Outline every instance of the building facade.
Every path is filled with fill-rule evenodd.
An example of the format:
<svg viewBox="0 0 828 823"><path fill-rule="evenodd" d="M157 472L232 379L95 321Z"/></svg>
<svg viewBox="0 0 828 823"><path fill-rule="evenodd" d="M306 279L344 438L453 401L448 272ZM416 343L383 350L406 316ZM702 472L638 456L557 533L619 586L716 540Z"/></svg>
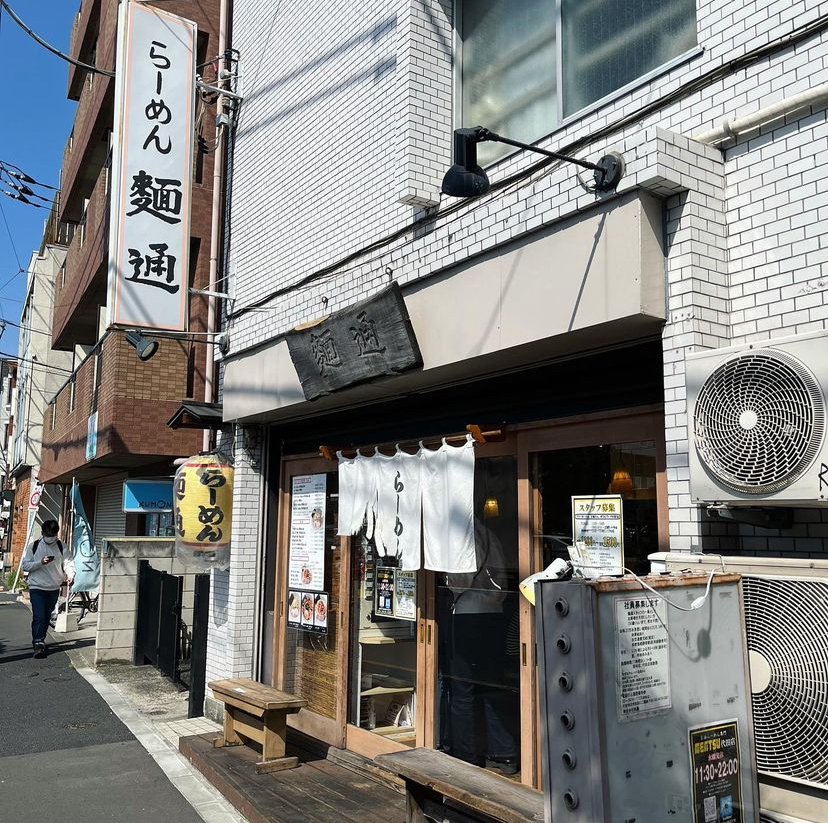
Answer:
<svg viewBox="0 0 828 823"><path fill-rule="evenodd" d="M28 515L30 498L38 482L43 442L44 415L51 399L72 371L73 361L72 353L51 350L51 339L54 285L63 266L67 250L54 231L54 220L49 220L40 249L32 254L27 271L27 286L19 323L18 348L19 357L15 411L9 453L9 474L14 488L12 554L19 560L29 535L30 519ZM48 519L60 520L63 503L62 488L47 484L42 491L40 507L33 522L34 526Z"/></svg>
<svg viewBox="0 0 828 823"><path fill-rule="evenodd" d="M230 346L222 367L224 419L235 426L236 480L231 568L214 574L207 679L252 675L309 700L295 726L310 735L369 756L413 744L440 748L474 763L515 766L523 783L540 784L532 608L518 596L518 581L564 553L572 537L572 496L621 493L627 566L644 571L651 552L688 550L822 559L828 547L825 507L797 507L784 529L717 521L691 498L686 357L694 352L826 330L827 235L821 220L828 196L822 157L828 134L824 72L828 48L827 4L675 0L634 13L611 1L555 4L424 0L326 4L235 2L232 39L245 66L242 110L233 138L227 266L235 299L225 317ZM339 537L337 451L439 448L442 438L462 438L469 427L476 433L475 514L487 536L479 566L494 585L421 569L407 591L416 603L412 621L377 611L376 590L395 570L366 533ZM442 196L441 180L452 163L452 129L479 125L513 139L594 163L611 150L623 155L625 175L610 193L595 192L591 170L487 142L477 146L492 187L474 200ZM325 515L322 572L329 619L327 634L306 632L290 612L300 585L289 581L302 495L310 483ZM364 364L366 324L385 312L376 301L399 290L420 363L399 373L375 363L353 380L353 366ZM498 589L469 636L462 624L464 591ZM324 384L320 392L296 365L309 359ZM474 712L485 739L468 742L469 712Z"/></svg>
<svg viewBox="0 0 828 823"><path fill-rule="evenodd" d="M10 450L12 439L13 420L16 392L16 383L17 361L13 358L3 358L0 362L0 457L4 491L0 513L0 531L2 531L2 546L4 570L14 566L14 546L12 540L14 509L12 503L14 494L11 487L10 466Z"/></svg>
<svg viewBox="0 0 828 823"><path fill-rule="evenodd" d="M170 536L171 515L125 516L122 507L122 481L128 477L173 475L172 460L197 452L203 443L201 431L173 431L165 425L184 399L205 399L205 338L197 337L206 327L207 303L202 294L189 296L188 336L161 340L153 359L141 362L121 331L107 326L111 166L115 95L115 79L71 65L69 71L67 96L78 103L73 126L64 150L58 206L61 226L72 228L73 235L55 285L54 306L51 322L54 348L73 357L72 367L52 396L44 413L41 479L64 487L77 481L98 542L106 536L143 535ZM199 120L193 168L189 277L184 280L192 288L205 288L208 283L213 165L215 156L211 148L215 107L210 100L199 99ZM83 0L71 32L70 53L75 59L112 73L115 67L117 26L120 3L116 0ZM218 0L183 0L158 4L167 11L198 23L197 63L204 63L217 52Z"/></svg>

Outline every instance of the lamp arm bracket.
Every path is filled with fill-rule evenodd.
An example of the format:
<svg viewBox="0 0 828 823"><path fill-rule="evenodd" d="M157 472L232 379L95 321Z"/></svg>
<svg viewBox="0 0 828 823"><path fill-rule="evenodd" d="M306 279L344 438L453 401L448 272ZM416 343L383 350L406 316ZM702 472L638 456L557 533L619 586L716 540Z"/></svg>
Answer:
<svg viewBox="0 0 828 823"><path fill-rule="evenodd" d="M617 186L625 171L625 164L622 156L616 152L608 152L596 163L565 155L509 138L504 137L482 126L478 126L466 131L478 142L498 142L568 163L593 171L595 180L595 190L601 192L607 192L612 190Z"/></svg>
<svg viewBox="0 0 828 823"><path fill-rule="evenodd" d="M571 163L593 171L600 170L600 166L594 163L558 153L508 138L501 136L483 127L476 128L479 142L499 142L559 160Z"/></svg>

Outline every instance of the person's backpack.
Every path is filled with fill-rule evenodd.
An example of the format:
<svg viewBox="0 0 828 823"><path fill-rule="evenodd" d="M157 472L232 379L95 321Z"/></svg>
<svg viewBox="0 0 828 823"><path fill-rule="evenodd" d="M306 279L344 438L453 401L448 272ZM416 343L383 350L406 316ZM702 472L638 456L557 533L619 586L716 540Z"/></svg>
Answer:
<svg viewBox="0 0 828 823"><path fill-rule="evenodd" d="M36 555L40 541L40 537L34 541L32 549L32 556ZM62 557L64 551L62 542L58 538L57 545L59 550Z"/></svg>

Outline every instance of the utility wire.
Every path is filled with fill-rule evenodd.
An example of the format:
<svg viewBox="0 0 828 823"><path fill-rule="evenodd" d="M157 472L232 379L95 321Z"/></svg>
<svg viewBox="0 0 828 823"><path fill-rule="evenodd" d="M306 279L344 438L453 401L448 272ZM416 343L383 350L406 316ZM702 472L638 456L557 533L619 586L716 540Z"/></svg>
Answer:
<svg viewBox="0 0 828 823"><path fill-rule="evenodd" d="M0 357L6 358L15 361L29 364L42 369L46 369L51 371L55 371L71 375L73 371L56 366L52 366L39 361L28 358L24 358L7 352L0 351Z"/></svg>
<svg viewBox="0 0 828 823"><path fill-rule="evenodd" d="M0 204L0 215L1 215L6 228L14 255L18 266L19 272L17 273L24 271L14 242L12 234L1 202Z"/></svg>
<svg viewBox="0 0 828 823"><path fill-rule="evenodd" d="M59 191L59 187L54 186L40 182L36 180L27 174L18 166L8 161L0 160L0 166L7 175L14 177L23 182L32 184L55 191ZM16 170L14 171L9 171L9 168Z"/></svg>
<svg viewBox="0 0 828 823"><path fill-rule="evenodd" d="M7 319L2 319L0 322L0 326L11 326L20 329L24 329L30 333L39 334L50 337L52 336L52 332L47 332L25 326Z"/></svg>
<svg viewBox="0 0 828 823"><path fill-rule="evenodd" d="M21 20L5 0L0 0L0 9L5 9L13 20L31 37L38 43L49 51L67 62L91 72L114 78L115 74L114 72L98 68L92 65L81 62L62 52L58 49L51 45L37 34Z"/></svg>
<svg viewBox="0 0 828 823"><path fill-rule="evenodd" d="M9 285L15 280L15 278L21 274L26 274L26 272L22 267L4 282L0 288L1 293ZM0 204L0 210L2 207Z"/></svg>

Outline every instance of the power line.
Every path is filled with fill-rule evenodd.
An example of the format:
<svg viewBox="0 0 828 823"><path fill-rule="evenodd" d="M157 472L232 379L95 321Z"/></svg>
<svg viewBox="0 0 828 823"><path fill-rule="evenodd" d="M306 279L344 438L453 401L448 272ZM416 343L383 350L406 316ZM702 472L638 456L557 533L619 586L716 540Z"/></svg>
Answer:
<svg viewBox="0 0 828 823"><path fill-rule="evenodd" d="M49 51L67 62L91 72L114 78L116 73L110 71L98 68L92 65L81 62L62 52L50 44L38 35L19 18L5 0L0 0L0 8L5 9L13 20L31 37L38 43Z"/></svg>
<svg viewBox="0 0 828 823"><path fill-rule="evenodd" d="M0 293L9 285L15 280L15 278L21 274L26 274L26 272L22 267L9 278L0 286ZM2 204L0 204L0 210L2 210Z"/></svg>
<svg viewBox="0 0 828 823"><path fill-rule="evenodd" d="M60 188L47 184L45 184L36 180L26 173L18 166L8 161L0 160L0 166L8 176L16 178L25 183L29 183L58 192ZM15 169L11 172L9 169Z"/></svg>
<svg viewBox="0 0 828 823"><path fill-rule="evenodd" d="M21 264L20 258L18 254L8 222L1 202L0 203L0 215L1 215L6 228L15 258L19 269L18 273L23 272L24 270Z"/></svg>
<svg viewBox="0 0 828 823"><path fill-rule="evenodd" d="M46 332L19 324L7 319L0 319L0 328L7 326L11 326L19 329L23 329L31 333L40 334L51 338L52 334L51 332Z"/></svg>
<svg viewBox="0 0 828 823"><path fill-rule="evenodd" d="M6 352L0 351L0 357L6 358L21 363L25 363L34 367L50 371L60 372L61 373L70 375L75 374L73 370L64 369L60 367L47 364L40 361L22 357Z"/></svg>

